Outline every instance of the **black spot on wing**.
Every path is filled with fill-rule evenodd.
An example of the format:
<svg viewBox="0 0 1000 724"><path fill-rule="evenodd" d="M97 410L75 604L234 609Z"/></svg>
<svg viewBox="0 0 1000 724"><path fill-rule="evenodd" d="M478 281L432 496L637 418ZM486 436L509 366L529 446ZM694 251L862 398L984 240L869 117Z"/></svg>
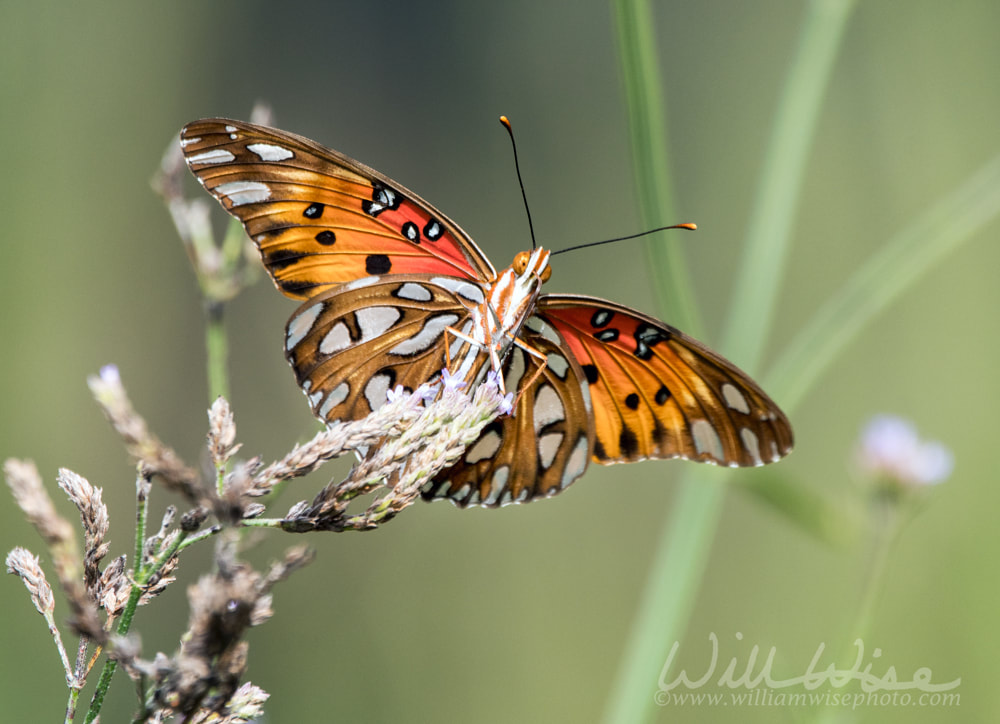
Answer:
<svg viewBox="0 0 1000 724"><path fill-rule="evenodd" d="M289 280L276 280L282 291L290 295L302 295L303 293L320 285L319 283L307 280L287 279Z"/></svg>
<svg viewBox="0 0 1000 724"><path fill-rule="evenodd" d="M614 328L606 328L594 333L594 337L599 341L607 343L616 341L620 334L618 329Z"/></svg>
<svg viewBox="0 0 1000 724"><path fill-rule="evenodd" d="M639 450L638 444L638 440L635 434L628 426L623 424L619 439L619 443L622 456L628 458L636 456Z"/></svg>
<svg viewBox="0 0 1000 724"><path fill-rule="evenodd" d="M661 385L654 397L654 401L655 401L657 405L663 405L667 402L671 395L670 390L665 386Z"/></svg>
<svg viewBox="0 0 1000 724"><path fill-rule="evenodd" d="M598 371L595 365L591 364L582 365L582 370L589 384L595 384L599 378Z"/></svg>
<svg viewBox="0 0 1000 724"><path fill-rule="evenodd" d="M416 243L420 243L419 232L417 225L411 221L407 221L402 227L401 231L404 237L410 241Z"/></svg>
<svg viewBox="0 0 1000 724"><path fill-rule="evenodd" d="M264 261L266 266L272 272L280 271L292 265L302 258L308 255L300 252L287 250L278 250L267 255Z"/></svg>
<svg viewBox="0 0 1000 724"><path fill-rule="evenodd" d="M629 409L634 410L638 409L640 400L639 395L633 392L626 396L625 400L625 404Z"/></svg>
<svg viewBox="0 0 1000 724"><path fill-rule="evenodd" d="M387 255L381 254L373 254L366 257L365 265L367 273L375 275L386 274L391 270L391 261Z"/></svg>
<svg viewBox="0 0 1000 724"><path fill-rule="evenodd" d="M591 325L595 328L600 328L606 326L613 318L615 313L613 311L605 309L597 309L591 317Z"/></svg>
<svg viewBox="0 0 1000 724"><path fill-rule="evenodd" d="M431 241L436 241L441 238L443 231L441 224L436 220L431 218L423 228L423 233L426 238Z"/></svg>
<svg viewBox="0 0 1000 724"><path fill-rule="evenodd" d="M387 210L394 210L398 209L403 197L395 190L376 181L373 185L372 200L366 200L362 202L362 210L370 216L375 217Z"/></svg>
<svg viewBox="0 0 1000 724"><path fill-rule="evenodd" d="M670 334L665 330L656 327L644 322L638 325L634 334L634 338L636 342L635 356L642 360L647 361L652 357L652 353L651 348L661 342L669 340Z"/></svg>
<svg viewBox="0 0 1000 724"><path fill-rule="evenodd" d="M315 219L319 218L322 216L325 206L321 203L313 203L304 210L303 214L306 218Z"/></svg>
<svg viewBox="0 0 1000 724"><path fill-rule="evenodd" d="M317 242L325 246L333 245L336 241L336 237L335 232L327 229L316 234L315 239Z"/></svg>

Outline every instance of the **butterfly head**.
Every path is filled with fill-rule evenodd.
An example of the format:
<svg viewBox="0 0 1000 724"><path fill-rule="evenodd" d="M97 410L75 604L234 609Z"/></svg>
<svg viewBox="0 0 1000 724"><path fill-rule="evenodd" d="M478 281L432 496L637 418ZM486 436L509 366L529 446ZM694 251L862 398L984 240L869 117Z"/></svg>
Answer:
<svg viewBox="0 0 1000 724"><path fill-rule="evenodd" d="M511 266L521 281L531 282L536 278L542 283L547 282L551 275L551 268L549 264L550 251L540 248L529 251L522 251L516 255Z"/></svg>

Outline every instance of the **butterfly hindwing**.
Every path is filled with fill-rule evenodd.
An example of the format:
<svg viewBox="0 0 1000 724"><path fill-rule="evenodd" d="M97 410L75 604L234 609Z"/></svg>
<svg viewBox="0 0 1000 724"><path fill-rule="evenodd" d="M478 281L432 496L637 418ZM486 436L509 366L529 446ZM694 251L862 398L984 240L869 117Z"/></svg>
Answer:
<svg viewBox="0 0 1000 724"><path fill-rule="evenodd" d="M186 162L203 186L233 215L239 219L259 249L265 266L279 289L292 298L307 299L338 284L373 275L426 273L477 280L495 279L495 269L467 235L455 223L417 195L365 165L303 137L275 129L227 119L205 119L187 124L180 135Z"/></svg>
<svg viewBox="0 0 1000 724"><path fill-rule="evenodd" d="M469 446L458 463L440 472L422 491L426 499L446 498L462 507L469 505L495 506L528 501L557 494L584 473L592 454L591 399L580 368L557 332L537 317L528 319L518 338L546 357L546 363L518 346L512 346L503 366L506 389L514 393L517 403L512 415L500 417L487 426L476 442Z"/></svg>
<svg viewBox="0 0 1000 724"><path fill-rule="evenodd" d="M791 450L793 439L790 423L775 403L741 370L697 341L663 323L622 306L601 299L571 295L542 295L537 314L558 329L584 372L593 402L596 440L593 458L601 464L676 457L728 466L760 465L777 460Z"/></svg>
<svg viewBox="0 0 1000 724"><path fill-rule="evenodd" d="M445 330L450 327L468 335L471 325L468 301L483 294L481 285L452 278L436 278L430 275L393 275L387 278L371 277L338 286L306 302L293 314L286 328L286 355L315 414L326 423L363 418L386 402L386 392L399 385L411 392L437 376L446 363L445 345L455 344L455 337L446 337ZM488 357L478 355L471 357L477 368L468 370L471 377L486 373L478 369L489 364Z"/></svg>

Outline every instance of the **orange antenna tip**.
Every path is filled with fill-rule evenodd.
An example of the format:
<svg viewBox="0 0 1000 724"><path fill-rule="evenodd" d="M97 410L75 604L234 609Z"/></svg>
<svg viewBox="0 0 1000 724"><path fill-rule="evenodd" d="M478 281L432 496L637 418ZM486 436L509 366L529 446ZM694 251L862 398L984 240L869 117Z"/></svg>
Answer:
<svg viewBox="0 0 1000 724"><path fill-rule="evenodd" d="M501 115L499 119L502 125L504 125L510 132L511 128L511 124L509 120L505 115Z"/></svg>
<svg viewBox="0 0 1000 724"><path fill-rule="evenodd" d="M691 230L697 230L697 225L694 223L683 223L677 225L677 228L681 228Z"/></svg>

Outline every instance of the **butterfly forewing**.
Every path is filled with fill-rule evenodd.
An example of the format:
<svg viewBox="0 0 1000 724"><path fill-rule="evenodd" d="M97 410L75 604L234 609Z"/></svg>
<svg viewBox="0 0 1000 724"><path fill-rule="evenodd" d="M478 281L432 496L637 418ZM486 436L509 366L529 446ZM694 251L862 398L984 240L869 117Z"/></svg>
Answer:
<svg viewBox="0 0 1000 724"><path fill-rule="evenodd" d="M643 314L600 299L569 295L543 295L538 304L539 315L559 330L582 369L593 399L595 438L594 460L607 463L678 457L729 466L761 465L779 459L791 450L793 439L790 424L779 408L747 375L725 359L679 331Z"/></svg>
<svg viewBox="0 0 1000 724"><path fill-rule="evenodd" d="M446 498L462 507L469 505L495 506L552 496L564 489L585 471L593 450L593 433L590 423L592 409L589 391L583 380L582 372L558 333L538 318L530 318L519 338L545 357L546 362L516 346L512 347L504 363L505 388L514 393L517 403L512 415L498 418L485 428L479 439L468 448L458 463L440 473L425 487L423 494L426 499Z"/></svg>
<svg viewBox="0 0 1000 724"><path fill-rule="evenodd" d="M278 130L227 119L207 119L188 124L181 133L181 143L187 163L204 187L220 201L224 208L239 219L259 249L265 265L279 289L292 298L307 299L338 284L373 275L426 273L477 280L492 280L496 273L481 251L457 225L420 197L367 166L300 136Z"/></svg>
<svg viewBox="0 0 1000 724"><path fill-rule="evenodd" d="M455 338L444 335L447 327L469 333L470 315L462 292L471 295L480 287L458 279L437 281L430 275L393 275L387 278L366 278L334 288L304 303L290 319L286 329L286 355L315 414L326 423L363 418L386 402L386 393L399 385L410 392L439 375L446 362L446 345L454 343ZM490 360L482 354L471 357L470 380L484 376Z"/></svg>

